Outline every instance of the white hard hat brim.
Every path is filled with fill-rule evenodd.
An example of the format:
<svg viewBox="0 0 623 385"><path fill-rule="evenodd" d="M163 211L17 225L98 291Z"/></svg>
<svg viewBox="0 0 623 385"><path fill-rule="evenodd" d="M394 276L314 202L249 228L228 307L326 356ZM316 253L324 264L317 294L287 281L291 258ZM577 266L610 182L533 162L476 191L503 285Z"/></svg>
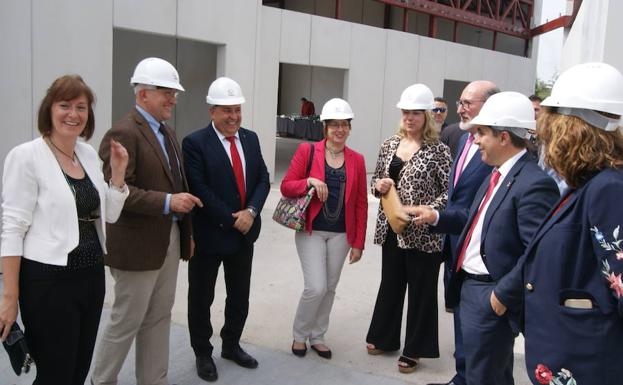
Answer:
<svg viewBox="0 0 623 385"><path fill-rule="evenodd" d="M215 98L209 97L211 96L206 96L206 100L207 104L214 105L226 106L233 105L239 105L244 104L246 100L243 96L237 97L232 97L225 99Z"/></svg>
<svg viewBox="0 0 623 385"><path fill-rule="evenodd" d="M327 114L321 114L320 119L321 121L332 120L347 120L352 119L354 118L354 114L350 113L331 113Z"/></svg>
<svg viewBox="0 0 623 385"><path fill-rule="evenodd" d="M432 104L417 104L401 102L398 102L396 105L397 108L403 110L430 110L435 106Z"/></svg>

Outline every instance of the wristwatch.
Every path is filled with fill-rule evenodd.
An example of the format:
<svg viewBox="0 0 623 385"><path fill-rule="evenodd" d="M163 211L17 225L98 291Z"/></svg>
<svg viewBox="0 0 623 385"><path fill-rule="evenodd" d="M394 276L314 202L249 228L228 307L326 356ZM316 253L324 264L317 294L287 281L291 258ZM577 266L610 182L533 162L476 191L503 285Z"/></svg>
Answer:
<svg viewBox="0 0 623 385"><path fill-rule="evenodd" d="M253 218L255 218L257 216L257 212L255 208L251 206L247 207L247 209L250 213Z"/></svg>

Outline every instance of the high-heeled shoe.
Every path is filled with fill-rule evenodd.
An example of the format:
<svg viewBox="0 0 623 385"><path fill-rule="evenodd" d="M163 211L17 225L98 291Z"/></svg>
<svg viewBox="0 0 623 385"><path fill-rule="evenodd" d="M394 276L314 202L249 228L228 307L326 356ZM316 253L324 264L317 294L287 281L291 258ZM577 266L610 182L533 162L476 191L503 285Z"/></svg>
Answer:
<svg viewBox="0 0 623 385"><path fill-rule="evenodd" d="M399 372L407 374L415 371L418 364L419 363L417 358L411 358L403 356L399 356L401 357L398 360L398 366Z"/></svg>
<svg viewBox="0 0 623 385"><path fill-rule="evenodd" d="M379 355L384 353L386 351L377 348L372 344L367 344L366 348L369 355Z"/></svg>
<svg viewBox="0 0 623 385"><path fill-rule="evenodd" d="M320 350L315 346L317 345L311 345L311 348L321 357L327 359L331 359L332 355L332 354L331 350Z"/></svg>
<svg viewBox="0 0 623 385"><path fill-rule="evenodd" d="M304 357L306 354L307 350L307 346L305 343L305 347L302 349L298 349L294 348L294 345L295 341L293 341L291 349L293 354L296 356L300 357Z"/></svg>

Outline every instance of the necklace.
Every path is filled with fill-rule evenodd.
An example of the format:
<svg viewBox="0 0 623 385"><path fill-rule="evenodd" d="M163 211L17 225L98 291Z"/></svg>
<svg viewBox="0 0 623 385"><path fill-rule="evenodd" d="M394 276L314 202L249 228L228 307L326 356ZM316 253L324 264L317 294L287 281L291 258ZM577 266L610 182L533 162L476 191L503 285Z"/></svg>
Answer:
<svg viewBox="0 0 623 385"><path fill-rule="evenodd" d="M344 150L345 149L339 150L341 151L336 151L332 150L329 146L326 146L326 148L330 154L332 159L337 159L339 155L343 154Z"/></svg>
<svg viewBox="0 0 623 385"><path fill-rule="evenodd" d="M51 139L52 138L48 138L49 143L51 143L54 148L59 152L64 155L69 159L70 159L73 166L78 166L78 161L74 150L72 153L72 155L70 155L65 152L58 147Z"/></svg>

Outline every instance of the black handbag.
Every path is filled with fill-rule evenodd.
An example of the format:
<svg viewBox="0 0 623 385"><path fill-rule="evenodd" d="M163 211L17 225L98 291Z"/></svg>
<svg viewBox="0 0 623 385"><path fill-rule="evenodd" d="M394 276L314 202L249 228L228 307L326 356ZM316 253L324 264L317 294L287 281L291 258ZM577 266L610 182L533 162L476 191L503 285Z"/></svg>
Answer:
<svg viewBox="0 0 623 385"><path fill-rule="evenodd" d="M18 377L22 373L29 373L30 367L34 362L26 343L25 336L16 321L12 326L8 336L4 342L3 345L8 354L12 368Z"/></svg>

